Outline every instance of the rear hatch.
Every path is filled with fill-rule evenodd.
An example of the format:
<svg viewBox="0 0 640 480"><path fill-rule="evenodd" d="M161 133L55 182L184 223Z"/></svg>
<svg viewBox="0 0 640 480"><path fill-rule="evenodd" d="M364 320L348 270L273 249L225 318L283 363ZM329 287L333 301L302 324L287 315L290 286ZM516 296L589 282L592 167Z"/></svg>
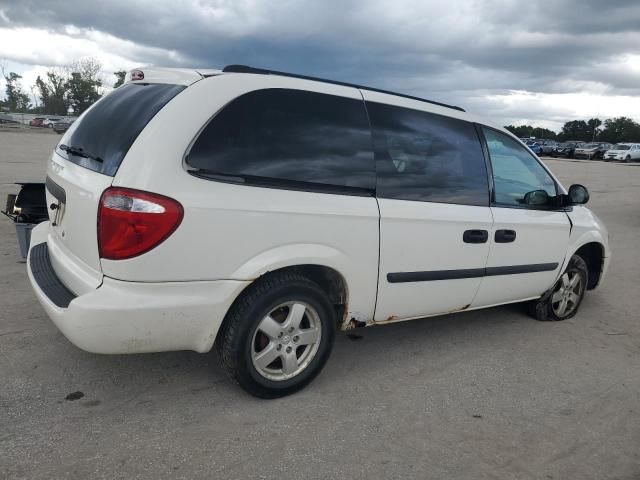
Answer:
<svg viewBox="0 0 640 480"><path fill-rule="evenodd" d="M53 268L67 285L79 295L81 290L101 280L101 270L97 234L97 217L101 194L111 185L114 176L132 144L150 120L172 99L186 87L182 85L136 82L123 85L101 99L72 124L56 147L48 166L46 186L49 209L50 228L48 244ZM73 285L79 278L85 278L81 285Z"/></svg>

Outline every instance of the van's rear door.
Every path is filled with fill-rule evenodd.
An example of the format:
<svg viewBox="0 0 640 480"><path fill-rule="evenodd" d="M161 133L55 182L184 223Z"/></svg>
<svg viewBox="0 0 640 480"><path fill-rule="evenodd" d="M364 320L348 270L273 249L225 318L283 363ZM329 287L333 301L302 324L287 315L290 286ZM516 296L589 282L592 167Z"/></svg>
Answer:
<svg viewBox="0 0 640 480"><path fill-rule="evenodd" d="M117 170L134 141L153 116L183 89L185 85L137 83L128 83L116 89L89 109L70 127L57 146L48 165L46 184L50 223L49 248L52 265L64 283L65 277L73 277L67 270L76 268L75 277L101 271L97 235L97 217L100 198L105 189L109 187ZM67 285L73 290L74 285Z"/></svg>

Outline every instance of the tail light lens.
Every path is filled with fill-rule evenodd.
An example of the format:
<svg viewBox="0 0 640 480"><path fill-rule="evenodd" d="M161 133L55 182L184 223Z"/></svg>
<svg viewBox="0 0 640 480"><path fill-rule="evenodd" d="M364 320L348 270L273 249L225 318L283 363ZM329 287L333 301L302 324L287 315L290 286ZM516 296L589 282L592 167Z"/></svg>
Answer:
<svg viewBox="0 0 640 480"><path fill-rule="evenodd" d="M100 256L105 259L118 260L138 256L156 247L172 234L183 220L183 206L175 200L161 195L127 188L113 187L107 189L102 195L100 202L98 218L98 241Z"/></svg>

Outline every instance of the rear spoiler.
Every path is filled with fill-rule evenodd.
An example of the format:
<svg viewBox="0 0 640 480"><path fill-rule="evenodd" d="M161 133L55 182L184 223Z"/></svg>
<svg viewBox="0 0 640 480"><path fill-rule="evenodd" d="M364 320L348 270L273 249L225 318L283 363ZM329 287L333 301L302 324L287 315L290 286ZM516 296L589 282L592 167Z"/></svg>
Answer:
<svg viewBox="0 0 640 480"><path fill-rule="evenodd" d="M222 70L208 69L196 69L170 68L148 67L140 67L127 72L124 80L128 83L163 83L188 86L207 77L221 74Z"/></svg>

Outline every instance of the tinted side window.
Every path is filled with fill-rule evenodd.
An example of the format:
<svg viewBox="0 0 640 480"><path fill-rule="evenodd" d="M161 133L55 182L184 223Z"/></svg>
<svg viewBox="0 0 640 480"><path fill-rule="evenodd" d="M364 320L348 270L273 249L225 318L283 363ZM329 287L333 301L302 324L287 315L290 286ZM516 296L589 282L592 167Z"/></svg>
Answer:
<svg viewBox="0 0 640 480"><path fill-rule="evenodd" d="M464 121L420 111L382 104L368 102L367 106L374 133L377 167L377 196L386 198L472 205L489 205L487 172L480 141L473 125Z"/></svg>
<svg viewBox="0 0 640 480"><path fill-rule="evenodd" d="M280 89L266 89L248 93L234 100L213 118L197 139L187 157L187 165L216 174L237 176L239 181L254 184L286 185L278 182L301 182L308 186L350 187L373 190L375 186L375 168L370 130L363 101L307 91Z"/></svg>
<svg viewBox="0 0 640 480"><path fill-rule="evenodd" d="M494 179L495 203L506 205L525 205L524 197L526 193L538 190L545 190L549 196L556 196L556 186L552 178L537 160L519 142L504 134L488 128L483 128L491 160Z"/></svg>

